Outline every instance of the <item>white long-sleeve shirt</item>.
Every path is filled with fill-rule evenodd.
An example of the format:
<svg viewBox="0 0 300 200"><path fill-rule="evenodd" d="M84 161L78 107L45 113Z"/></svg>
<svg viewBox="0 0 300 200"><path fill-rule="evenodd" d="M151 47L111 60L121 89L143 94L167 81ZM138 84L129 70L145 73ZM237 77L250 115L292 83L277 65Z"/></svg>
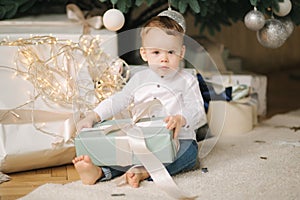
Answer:
<svg viewBox="0 0 300 200"><path fill-rule="evenodd" d="M122 90L101 102L94 110L99 115L102 120L108 119L112 117L127 108L132 103L137 104L155 99L160 100L164 107L164 111L159 113L160 117L165 117L171 115L182 115L186 120L186 125L180 129L178 137L180 139L196 139L195 130L201 126L207 123L203 100L196 77L188 72L181 70L168 76L161 77L149 68L138 72L133 76Z"/></svg>

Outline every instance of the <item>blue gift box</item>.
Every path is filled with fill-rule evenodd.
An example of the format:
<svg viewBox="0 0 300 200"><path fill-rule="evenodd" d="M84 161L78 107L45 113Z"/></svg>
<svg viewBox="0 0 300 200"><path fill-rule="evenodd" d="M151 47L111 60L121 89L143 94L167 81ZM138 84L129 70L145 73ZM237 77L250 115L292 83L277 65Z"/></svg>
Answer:
<svg viewBox="0 0 300 200"><path fill-rule="evenodd" d="M128 139L130 137L122 129L105 134L105 129L113 125L130 124L132 119L121 119L119 120L111 120L95 124L93 128L86 129L82 129L75 139L76 156L83 155L89 155L95 165L100 166L125 166L137 164L141 164L137 157L131 150ZM173 132L167 129L162 119L151 118L135 124L142 130L145 139L146 147L163 163L172 163L176 156L176 146L173 140Z"/></svg>

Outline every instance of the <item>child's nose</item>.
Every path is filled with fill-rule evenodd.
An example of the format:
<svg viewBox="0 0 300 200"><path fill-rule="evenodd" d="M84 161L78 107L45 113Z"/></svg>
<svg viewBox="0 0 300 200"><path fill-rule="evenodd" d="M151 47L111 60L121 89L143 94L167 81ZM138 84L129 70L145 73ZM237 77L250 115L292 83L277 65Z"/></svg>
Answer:
<svg viewBox="0 0 300 200"><path fill-rule="evenodd" d="M168 53L162 53L161 62L168 62Z"/></svg>

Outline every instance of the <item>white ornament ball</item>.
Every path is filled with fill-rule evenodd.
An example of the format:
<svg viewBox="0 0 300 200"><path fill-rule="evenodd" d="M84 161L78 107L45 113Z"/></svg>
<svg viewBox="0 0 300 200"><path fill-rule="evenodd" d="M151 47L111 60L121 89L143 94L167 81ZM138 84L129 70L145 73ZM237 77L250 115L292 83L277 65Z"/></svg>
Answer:
<svg viewBox="0 0 300 200"><path fill-rule="evenodd" d="M292 4L290 0L285 0L282 2L278 2L279 10L280 11L276 11L274 8L274 12L277 16L281 16L281 17L285 16L289 14L292 8Z"/></svg>
<svg viewBox="0 0 300 200"><path fill-rule="evenodd" d="M276 19L270 19L266 20L265 26L257 32L257 38L260 44L265 47L270 48L277 48L283 45L287 38L287 32L285 27L283 24L283 23Z"/></svg>
<svg viewBox="0 0 300 200"><path fill-rule="evenodd" d="M116 31L122 28L125 22L125 18L123 14L120 10L116 9L113 8L106 11L103 16L103 24L107 30Z"/></svg>
<svg viewBox="0 0 300 200"><path fill-rule="evenodd" d="M246 27L251 30L256 31L260 30L264 25L265 23L265 18L263 14L259 11L255 10L251 10L253 11L248 12L244 18L244 22Z"/></svg>

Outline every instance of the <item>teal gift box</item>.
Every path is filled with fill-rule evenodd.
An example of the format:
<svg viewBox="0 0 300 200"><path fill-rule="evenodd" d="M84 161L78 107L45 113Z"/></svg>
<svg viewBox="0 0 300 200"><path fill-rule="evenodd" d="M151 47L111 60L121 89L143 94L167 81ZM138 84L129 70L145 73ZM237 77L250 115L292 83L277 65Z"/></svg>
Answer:
<svg viewBox="0 0 300 200"><path fill-rule="evenodd" d="M110 120L100 123L95 124L93 128L86 129L82 129L75 139L76 156L83 155L89 155L95 165L100 166L125 166L137 164L141 164L136 155L132 151L129 144L128 137L130 137L122 129L105 134L105 129L113 125L131 124L131 119L120 119L118 120ZM136 125L142 130L147 148L163 163L172 163L176 156L176 146L173 137L173 132L167 129L162 119L158 118L152 118L150 119L144 119L139 121Z"/></svg>

